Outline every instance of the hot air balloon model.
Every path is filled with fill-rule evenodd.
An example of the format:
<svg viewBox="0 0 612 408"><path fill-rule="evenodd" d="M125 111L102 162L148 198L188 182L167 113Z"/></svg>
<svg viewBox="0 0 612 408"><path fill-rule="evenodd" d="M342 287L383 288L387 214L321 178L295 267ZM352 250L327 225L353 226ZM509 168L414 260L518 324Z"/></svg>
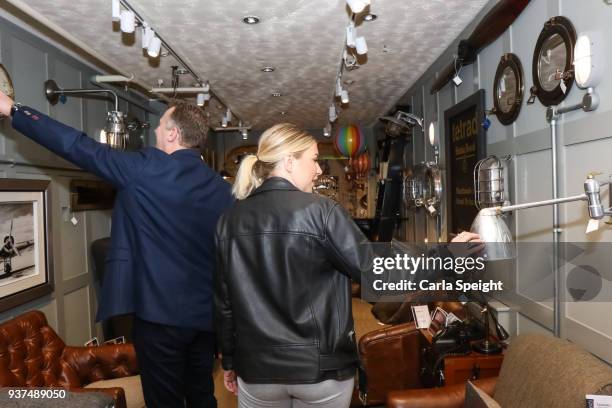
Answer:
<svg viewBox="0 0 612 408"><path fill-rule="evenodd" d="M339 128L334 138L334 146L339 154L352 160L365 151L365 139L359 127L352 125L348 125Z"/></svg>

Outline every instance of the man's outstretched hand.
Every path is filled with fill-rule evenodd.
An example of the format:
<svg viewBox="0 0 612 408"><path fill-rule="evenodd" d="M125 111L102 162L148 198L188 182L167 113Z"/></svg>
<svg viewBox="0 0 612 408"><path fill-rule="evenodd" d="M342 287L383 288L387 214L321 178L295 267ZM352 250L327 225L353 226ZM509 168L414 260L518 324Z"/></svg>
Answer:
<svg viewBox="0 0 612 408"><path fill-rule="evenodd" d="M10 114L11 109L13 105L14 101L1 91L0 92L0 114L4 116L9 116Z"/></svg>

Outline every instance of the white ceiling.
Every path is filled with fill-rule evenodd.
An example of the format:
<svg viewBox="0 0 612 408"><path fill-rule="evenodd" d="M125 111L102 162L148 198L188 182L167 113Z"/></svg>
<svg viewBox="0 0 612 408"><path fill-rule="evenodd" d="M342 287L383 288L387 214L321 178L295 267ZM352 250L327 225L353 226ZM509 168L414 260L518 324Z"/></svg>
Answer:
<svg viewBox="0 0 612 408"><path fill-rule="evenodd" d="M280 121L289 121L309 129L322 128L327 122L328 112L344 45L345 29L351 15L344 0L127 0L131 5L211 87L237 115L256 129L263 129ZM488 0L373 0L369 10L379 18L372 22L362 22L358 17L357 32L366 37L369 50L359 69L344 72L342 79L349 91L350 103L342 107L338 123L372 124L398 100L460 33L486 4ZM23 0L24 3L81 40L107 60L134 74L138 80L153 87L161 77L169 87L171 82L171 66L177 64L171 56L150 61L140 49L140 34L125 36L111 20L111 0ZM262 19L258 25L245 25L241 17L254 14ZM218 103L212 103L211 123L220 120ZM183 75L180 86L191 86L194 80L188 75ZM272 73L262 73L260 69L269 64L277 69ZM284 96L273 98L270 93L280 91Z"/></svg>

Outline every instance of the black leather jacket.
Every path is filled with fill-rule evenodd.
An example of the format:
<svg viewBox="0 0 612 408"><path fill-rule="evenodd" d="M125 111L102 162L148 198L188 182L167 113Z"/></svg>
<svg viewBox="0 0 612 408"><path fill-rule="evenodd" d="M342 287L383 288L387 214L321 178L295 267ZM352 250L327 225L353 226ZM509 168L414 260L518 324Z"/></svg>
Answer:
<svg viewBox="0 0 612 408"><path fill-rule="evenodd" d="M254 383L315 383L327 379L343 379L353 376L358 363L351 307L350 279L360 282L361 274L371 271L373 253L369 242L343 208L333 201L317 195L302 192L283 178L273 177L268 179L246 199L239 201L221 217L217 226L217 276L215 297L217 328L222 355L222 368L234 370L244 381Z"/></svg>

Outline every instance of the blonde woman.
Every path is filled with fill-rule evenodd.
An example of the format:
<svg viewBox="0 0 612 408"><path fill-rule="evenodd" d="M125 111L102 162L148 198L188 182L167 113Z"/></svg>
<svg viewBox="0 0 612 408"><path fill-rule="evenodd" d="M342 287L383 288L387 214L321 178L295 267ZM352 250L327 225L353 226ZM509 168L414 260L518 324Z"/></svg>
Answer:
<svg viewBox="0 0 612 408"><path fill-rule="evenodd" d="M218 333L226 388L238 394L239 407L319 407L340 408L349 407L358 360L351 308L350 278L360 282L362 273L371 273L373 253L368 241L341 206L331 200L311 193L316 179L321 173L319 165L317 143L311 135L291 124L279 124L265 131L260 138L257 154L245 157L240 166L232 192L239 201L221 217L217 226L217 280L215 294L218 323Z"/></svg>
<svg viewBox="0 0 612 408"><path fill-rule="evenodd" d="M353 377L358 363L351 311L350 278L359 281L361 272L369 266L368 253L359 253L353 249L367 241L344 210L333 201L311 194L315 180L320 174L317 144L313 136L290 124L279 124L265 131L260 139L257 154L245 157L240 166L232 191L239 202L220 219L217 229L218 273L216 296L220 342L226 387L238 395L239 407L349 407L353 385Z"/></svg>

